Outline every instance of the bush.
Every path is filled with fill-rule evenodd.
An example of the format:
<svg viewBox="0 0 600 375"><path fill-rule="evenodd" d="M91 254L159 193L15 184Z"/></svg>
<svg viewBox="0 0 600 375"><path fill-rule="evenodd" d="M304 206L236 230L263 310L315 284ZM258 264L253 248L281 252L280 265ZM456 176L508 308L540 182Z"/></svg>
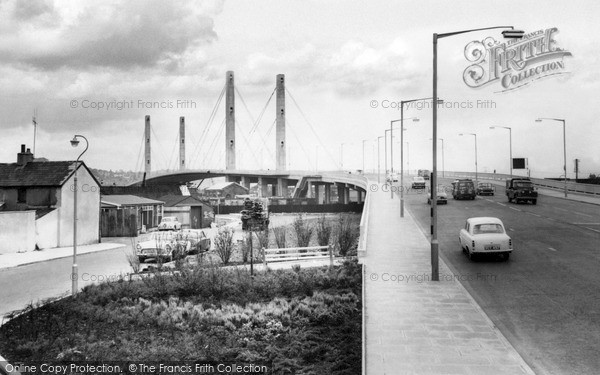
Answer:
<svg viewBox="0 0 600 375"><path fill-rule="evenodd" d="M313 229L308 221L303 218L302 215L298 215L293 222L292 225L296 238L298 248L299 247L307 247L309 246L313 231Z"/></svg>
<svg viewBox="0 0 600 375"><path fill-rule="evenodd" d="M321 215L318 220L316 225L317 239L319 246L327 246L330 244L330 240L332 229L332 227L330 223L327 219L325 215Z"/></svg>
<svg viewBox="0 0 600 375"><path fill-rule="evenodd" d="M337 228L336 235L336 244L339 250L340 256L345 256L350 255L353 250L355 251L357 247L357 243L359 236L359 227L358 223L354 222L350 216L344 214L340 214L338 218Z"/></svg>
<svg viewBox="0 0 600 375"><path fill-rule="evenodd" d="M217 254L224 264L228 264L230 260L231 256L233 252L233 230L227 227L223 227L219 229L219 230L215 238L215 250Z"/></svg>
<svg viewBox="0 0 600 375"><path fill-rule="evenodd" d="M281 227L274 227L273 229L276 245L278 248L282 249L286 248L286 243L287 227L283 226Z"/></svg>

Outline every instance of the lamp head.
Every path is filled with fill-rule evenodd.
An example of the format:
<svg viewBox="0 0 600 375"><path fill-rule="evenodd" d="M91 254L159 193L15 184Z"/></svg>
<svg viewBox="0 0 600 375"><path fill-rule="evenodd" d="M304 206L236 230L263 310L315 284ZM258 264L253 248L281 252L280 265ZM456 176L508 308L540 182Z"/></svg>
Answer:
<svg viewBox="0 0 600 375"><path fill-rule="evenodd" d="M514 30L510 29L512 30L506 30L502 31L502 34L504 38L511 39L520 39L523 37L524 33L524 31L522 30Z"/></svg>
<svg viewBox="0 0 600 375"><path fill-rule="evenodd" d="M79 143L79 141L75 135L71 141L70 139L70 142L72 146L73 147L77 147Z"/></svg>
<svg viewBox="0 0 600 375"><path fill-rule="evenodd" d="M542 119L540 118L536 119L535 118L535 122L542 122Z"/></svg>
<svg viewBox="0 0 600 375"><path fill-rule="evenodd" d="M463 133L459 133L459 136L463 136L464 134Z"/></svg>
<svg viewBox="0 0 600 375"><path fill-rule="evenodd" d="M490 126L489 129L495 129L495 126Z"/></svg>
<svg viewBox="0 0 600 375"><path fill-rule="evenodd" d="M421 120L419 118L415 117L415 119L414 117L412 121L414 122L418 122Z"/></svg>

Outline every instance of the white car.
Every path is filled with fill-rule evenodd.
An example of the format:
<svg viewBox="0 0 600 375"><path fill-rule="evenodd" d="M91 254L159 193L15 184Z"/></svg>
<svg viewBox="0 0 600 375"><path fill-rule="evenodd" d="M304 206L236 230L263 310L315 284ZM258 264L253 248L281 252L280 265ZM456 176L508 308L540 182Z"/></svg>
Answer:
<svg viewBox="0 0 600 375"><path fill-rule="evenodd" d="M437 189L436 196L437 204L447 204L448 202L447 198L447 194L443 189L439 189L438 191ZM431 195L430 193L428 194L427 203L430 204L431 204Z"/></svg>
<svg viewBox="0 0 600 375"><path fill-rule="evenodd" d="M165 261L169 262L179 258L184 257L192 250L192 241L186 238L183 238L180 234L173 232L152 232L144 238L144 240L137 243L136 247L138 259L142 263L149 259L154 259L158 261Z"/></svg>
<svg viewBox="0 0 600 375"><path fill-rule="evenodd" d="M392 173L388 174L387 179L386 177L387 182L398 182L398 175L395 173Z"/></svg>
<svg viewBox="0 0 600 375"><path fill-rule="evenodd" d="M504 260L508 260L513 249L512 240L506 233L504 225L500 219L491 217L474 217L467 220L464 228L460 230L459 237L459 241L462 251L466 253L469 259L473 260L476 255L483 254L493 254L502 255Z"/></svg>
<svg viewBox="0 0 600 375"><path fill-rule="evenodd" d="M180 230L181 228L181 224L178 220L178 218L173 216L168 216L170 217L163 217L161 221L158 226L158 230Z"/></svg>
<svg viewBox="0 0 600 375"><path fill-rule="evenodd" d="M424 178L422 177L420 177L416 176L418 177L413 177L412 183L411 187L413 188L411 189L425 189L426 187L426 183Z"/></svg>

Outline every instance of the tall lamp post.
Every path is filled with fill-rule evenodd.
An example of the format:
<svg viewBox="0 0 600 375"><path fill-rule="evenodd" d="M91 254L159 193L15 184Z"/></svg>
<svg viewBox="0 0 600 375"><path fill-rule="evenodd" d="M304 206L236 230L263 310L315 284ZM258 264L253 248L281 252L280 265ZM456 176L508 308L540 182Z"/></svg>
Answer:
<svg viewBox="0 0 600 375"><path fill-rule="evenodd" d="M368 140L362 140L362 167L363 175L365 172L365 142Z"/></svg>
<svg viewBox="0 0 600 375"><path fill-rule="evenodd" d="M76 295L78 291L78 277L77 254L77 198L78 184L77 171L80 159L83 154L87 151L89 144L87 138L81 135L74 135L73 139L70 142L73 147L77 147L80 141L76 138L81 138L85 140L86 146L82 153L78 157L75 163L74 173L73 198L74 211L73 230L73 261L71 278L72 280L72 296Z"/></svg>
<svg viewBox="0 0 600 375"><path fill-rule="evenodd" d="M345 143L341 143L340 148L340 164L342 172L344 170L343 163L343 147Z"/></svg>
<svg viewBox="0 0 600 375"><path fill-rule="evenodd" d="M513 170L512 151L512 129L511 127L499 126L491 126L490 129L501 128L508 129L509 131L509 158L510 164L509 162L510 172L510 177L512 180L513 174Z"/></svg>
<svg viewBox="0 0 600 375"><path fill-rule="evenodd" d="M437 49L438 39L465 33L493 29L505 29L502 33L505 38L522 38L524 32L515 30L513 26L497 26L491 27L466 30L440 34L434 33L433 36L433 91L432 98L438 98L437 87ZM431 249L432 281L439 281L439 245L437 237L437 205L433 203L431 211ZM437 103L431 107L433 108L432 125L433 130L432 134L433 142L432 148L433 158L433 165L431 186L437 186ZM432 193L431 200L436 203L437 193L436 189L432 189Z"/></svg>
<svg viewBox="0 0 600 375"><path fill-rule="evenodd" d="M445 177L445 173L444 150L444 139L442 138L438 138L442 143L442 148L441 146L442 152L442 176ZM431 140L432 140L432 138L428 139Z"/></svg>
<svg viewBox="0 0 600 375"><path fill-rule="evenodd" d="M407 147L407 171L410 176L410 155L409 142L405 142Z"/></svg>
<svg viewBox="0 0 600 375"><path fill-rule="evenodd" d="M378 183L381 183L380 178L380 139L383 138L384 138L384 136L380 136L378 137L377 138L377 157L378 179Z"/></svg>
<svg viewBox="0 0 600 375"><path fill-rule="evenodd" d="M565 198L568 196L567 191L567 183L566 154L566 120L564 119L552 118L539 118L534 121L538 122L542 122L542 120L549 120L562 122L563 128L563 148L564 162L563 166L564 174L564 194Z"/></svg>
<svg viewBox="0 0 600 375"><path fill-rule="evenodd" d="M459 136L469 135L473 135L474 136L475 148L475 185L477 184L478 180L478 171L477 152L477 135L474 133L460 133Z"/></svg>

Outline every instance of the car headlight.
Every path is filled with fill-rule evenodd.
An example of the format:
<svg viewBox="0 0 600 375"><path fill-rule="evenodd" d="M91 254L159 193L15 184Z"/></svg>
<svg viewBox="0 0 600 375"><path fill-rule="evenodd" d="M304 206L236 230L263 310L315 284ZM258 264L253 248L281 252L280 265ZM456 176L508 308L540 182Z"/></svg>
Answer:
<svg viewBox="0 0 600 375"><path fill-rule="evenodd" d="M142 249L141 245L138 243L136 246L136 248L138 251Z"/></svg>

